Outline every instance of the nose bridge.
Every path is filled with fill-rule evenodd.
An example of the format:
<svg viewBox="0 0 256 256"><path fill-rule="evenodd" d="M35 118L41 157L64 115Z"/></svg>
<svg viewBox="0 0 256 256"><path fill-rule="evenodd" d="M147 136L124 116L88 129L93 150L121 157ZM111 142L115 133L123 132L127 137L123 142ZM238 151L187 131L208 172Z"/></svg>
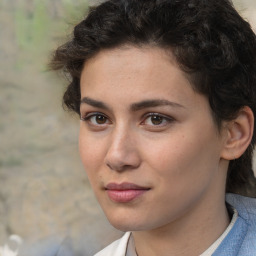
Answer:
<svg viewBox="0 0 256 256"><path fill-rule="evenodd" d="M122 149L127 150L129 145L128 146L129 139L131 132L128 126L128 124L122 124L118 126L116 126L113 130L111 138L111 147L113 147L113 149Z"/></svg>
<svg viewBox="0 0 256 256"><path fill-rule="evenodd" d="M129 124L120 124L114 128L111 134L110 139L109 147L107 151L105 162L109 168L113 169L111 170L121 171L128 168L133 169L137 167L138 167L140 161L139 158L138 152L136 147L135 138L132 130L129 126Z"/></svg>

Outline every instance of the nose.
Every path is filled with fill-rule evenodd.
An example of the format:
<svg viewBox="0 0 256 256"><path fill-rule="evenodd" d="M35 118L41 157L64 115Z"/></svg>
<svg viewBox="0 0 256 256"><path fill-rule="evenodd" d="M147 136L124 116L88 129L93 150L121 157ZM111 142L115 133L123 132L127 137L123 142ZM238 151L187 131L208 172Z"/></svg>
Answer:
<svg viewBox="0 0 256 256"><path fill-rule="evenodd" d="M141 161L137 145L134 138L131 134L127 129L118 129L120 130L113 131L112 135L110 138L109 148L108 149L105 158L105 164L112 170L120 172L127 170L132 170L138 168L140 165Z"/></svg>

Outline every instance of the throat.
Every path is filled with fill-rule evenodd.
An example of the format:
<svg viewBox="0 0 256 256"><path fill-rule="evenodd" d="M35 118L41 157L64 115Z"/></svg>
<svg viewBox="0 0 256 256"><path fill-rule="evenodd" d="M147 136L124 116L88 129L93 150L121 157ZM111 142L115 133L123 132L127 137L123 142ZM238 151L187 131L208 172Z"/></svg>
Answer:
<svg viewBox="0 0 256 256"><path fill-rule="evenodd" d="M223 217L219 216L219 220L209 218L199 223L196 220L195 223L187 221L186 225L175 226L174 224L167 228L167 226L161 230L139 231L132 232L127 249L127 256L185 256L189 255L192 256L205 255L204 252L211 247L213 243L219 239L226 230L230 223L230 216L233 216L232 212L226 210L226 207Z"/></svg>

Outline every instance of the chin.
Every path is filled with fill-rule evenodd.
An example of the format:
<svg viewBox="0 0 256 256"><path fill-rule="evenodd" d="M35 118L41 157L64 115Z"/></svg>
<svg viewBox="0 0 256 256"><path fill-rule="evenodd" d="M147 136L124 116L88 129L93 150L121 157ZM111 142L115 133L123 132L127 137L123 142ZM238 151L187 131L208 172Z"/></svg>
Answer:
<svg viewBox="0 0 256 256"><path fill-rule="evenodd" d="M123 223L110 222L111 225L116 229L123 232L134 231L135 231L132 225L128 225Z"/></svg>
<svg viewBox="0 0 256 256"><path fill-rule="evenodd" d="M112 226L118 230L123 231L121 232L134 231L142 231L146 229L142 227L144 226L133 224L135 223L128 223L112 222L110 220L110 223Z"/></svg>
<svg viewBox="0 0 256 256"><path fill-rule="evenodd" d="M112 215L107 215L107 218L111 225L115 228L119 230L124 232L129 231L133 231L136 225L132 220L132 218L127 218L128 215L124 216L125 215L121 215L117 216L116 214Z"/></svg>
<svg viewBox="0 0 256 256"><path fill-rule="evenodd" d="M143 220L132 215L128 213L122 213L124 214L119 213L121 214L106 214L108 220L113 227L119 230L124 232L131 231L142 231L147 229L147 226L151 226L147 223L145 223L145 220Z"/></svg>
<svg viewBox="0 0 256 256"><path fill-rule="evenodd" d="M129 231L139 231L148 230L152 228L154 228L154 221L152 224L152 220L146 212L145 214L145 210L140 207L139 208L137 204L114 204L111 202L107 201L99 201L101 207L106 217L111 225L115 228L119 230L124 232Z"/></svg>

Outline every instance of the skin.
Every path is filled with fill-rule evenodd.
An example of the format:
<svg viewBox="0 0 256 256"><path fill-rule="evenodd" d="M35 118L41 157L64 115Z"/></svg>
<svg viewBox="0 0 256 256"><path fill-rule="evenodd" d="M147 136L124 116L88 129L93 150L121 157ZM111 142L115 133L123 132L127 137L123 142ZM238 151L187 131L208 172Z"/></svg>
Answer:
<svg viewBox="0 0 256 256"><path fill-rule="evenodd" d="M118 229L125 231L132 231L138 256L169 255L198 255L202 253L223 233L230 221L225 206L225 184L228 165L228 156L235 152L228 153L227 146L231 135L225 127L219 130L214 122L207 98L194 90L184 74L179 68L171 54L158 48L148 47L138 48L130 46L102 51L85 63L81 77L81 118L79 145L81 158L94 192L110 223ZM105 187L112 182L119 184L123 182L129 182L148 188L146 192L134 200L125 203L115 202L109 198ZM140 104L144 101L158 100L158 104Z"/></svg>

